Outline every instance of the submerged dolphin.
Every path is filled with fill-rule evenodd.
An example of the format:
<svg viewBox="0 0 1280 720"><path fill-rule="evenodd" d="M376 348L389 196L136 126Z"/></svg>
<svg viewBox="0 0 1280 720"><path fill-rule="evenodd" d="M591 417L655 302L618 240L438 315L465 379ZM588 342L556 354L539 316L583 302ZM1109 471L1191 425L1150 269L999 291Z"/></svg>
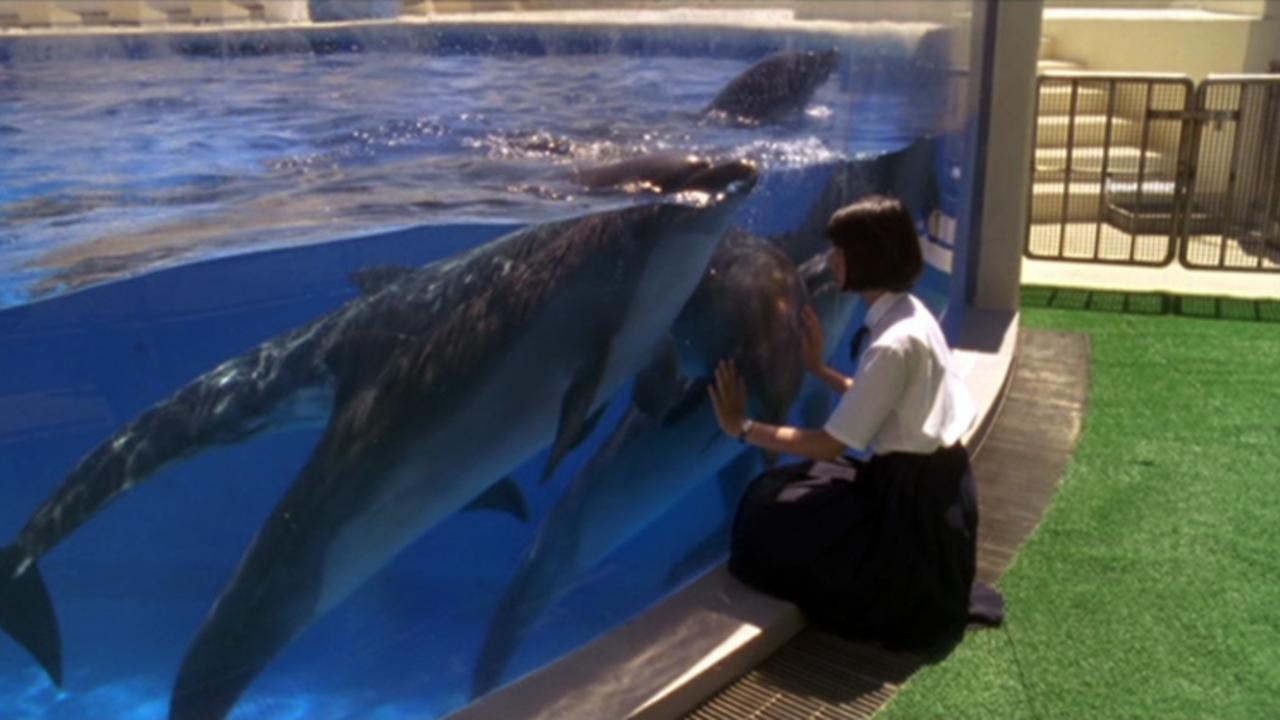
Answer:
<svg viewBox="0 0 1280 720"><path fill-rule="evenodd" d="M105 505L168 464L291 422L328 422L317 448L252 543L186 654L171 701L171 720L222 719L259 671L296 637L426 529L481 497L490 486L554 440L554 455L566 452L588 432L609 397L651 360L757 177L752 164L734 160L694 173L676 201L647 204L531 227L422 269L386 269L359 276L365 294L325 316L227 361L148 410L89 453L29 520L14 543L0 551L0 626L33 654L55 682L61 680L61 653L56 617L35 562Z"/></svg>
<svg viewBox="0 0 1280 720"><path fill-rule="evenodd" d="M834 50L817 51L792 51L775 53L755 63L727 84L703 111L703 116L738 124L752 126L776 122L793 117L803 111L815 92L828 78L837 65L840 55Z"/></svg>
<svg viewBox="0 0 1280 720"><path fill-rule="evenodd" d="M748 382L753 416L777 423L784 420L801 386L804 373L800 357L800 310L808 303L816 308L830 336L837 336L853 315L855 298L836 289L823 254L798 269L777 247L745 233L731 233L715 254L706 277L673 327L673 338L688 376L660 383L652 376L675 373L675 367L648 370L637 380L635 401L620 424L571 482L567 490L548 515L498 605L485 638L473 676L473 696L498 687L515 652L543 613L619 546L679 501L685 494L744 453L742 445L720 432L706 393L707 378L718 360L732 355ZM756 465L757 451L747 451L746 480ZM678 391L666 402L659 397L673 384Z"/></svg>

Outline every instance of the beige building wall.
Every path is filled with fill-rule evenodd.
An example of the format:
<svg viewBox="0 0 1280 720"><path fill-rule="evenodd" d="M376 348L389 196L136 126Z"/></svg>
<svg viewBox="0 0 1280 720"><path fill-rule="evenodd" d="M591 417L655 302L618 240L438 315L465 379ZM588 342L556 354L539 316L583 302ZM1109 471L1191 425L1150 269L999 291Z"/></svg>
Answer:
<svg viewBox="0 0 1280 720"><path fill-rule="evenodd" d="M1042 34L1051 39L1052 54L1055 59L1075 62L1090 70L1130 72L1176 72L1188 74L1197 82L1212 73L1267 73L1270 60L1280 60L1280 0L1206 0L1197 7L1178 6L1174 8L1128 10L1100 3L1076 4L1065 8L1057 1L1046 8Z"/></svg>

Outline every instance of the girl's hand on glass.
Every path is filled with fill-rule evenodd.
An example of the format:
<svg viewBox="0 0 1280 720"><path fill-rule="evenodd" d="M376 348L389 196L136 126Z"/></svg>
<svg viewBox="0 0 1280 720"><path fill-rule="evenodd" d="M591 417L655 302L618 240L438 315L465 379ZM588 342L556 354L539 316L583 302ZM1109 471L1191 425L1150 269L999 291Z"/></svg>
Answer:
<svg viewBox="0 0 1280 720"><path fill-rule="evenodd" d="M717 422L724 433L732 437L738 436L747 417L746 387L732 360L724 360L719 363L715 371L715 381L707 387L715 411Z"/></svg>
<svg viewBox="0 0 1280 720"><path fill-rule="evenodd" d="M821 320L812 306L807 306L801 311L803 361L807 371L819 376L826 366L824 359L824 349L825 343L824 332Z"/></svg>

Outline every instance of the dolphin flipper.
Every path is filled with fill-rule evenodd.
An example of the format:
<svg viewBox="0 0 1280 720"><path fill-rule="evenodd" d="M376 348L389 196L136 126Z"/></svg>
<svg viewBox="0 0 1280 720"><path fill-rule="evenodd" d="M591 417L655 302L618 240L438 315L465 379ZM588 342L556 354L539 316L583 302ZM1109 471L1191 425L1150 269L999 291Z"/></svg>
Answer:
<svg viewBox="0 0 1280 720"><path fill-rule="evenodd" d="M347 389L323 436L301 474L272 512L247 549L234 574L213 605L182 660L170 699L168 720L222 720L261 671L322 612L326 555L332 547L339 526L332 522L300 522L300 517L330 517L335 508L351 508L356 504L350 474L360 473L359 460L368 453L361 430L377 434L367 423L368 395L359 389Z"/></svg>
<svg viewBox="0 0 1280 720"><path fill-rule="evenodd" d="M0 551L0 627L31 654L44 669L54 684L60 686L62 682L62 661L59 625L48 591L35 563L26 556L20 546L14 545Z"/></svg>
<svg viewBox="0 0 1280 720"><path fill-rule="evenodd" d="M219 597L181 662L170 701L169 720L222 720L258 674L312 620L320 589L320 569L307 559L315 555L299 549L308 540L290 527L289 513L277 508L243 559L235 577Z"/></svg>
<svg viewBox="0 0 1280 720"><path fill-rule="evenodd" d="M496 511L508 514L522 522L528 522L530 518L528 503L522 491L510 476L490 487L466 507L463 511Z"/></svg>
<svg viewBox="0 0 1280 720"><path fill-rule="evenodd" d="M608 354L607 350L579 369L564 396L557 433L551 449L551 453L541 478L541 483L546 483L554 473L555 469L568 453L589 436L603 415L606 404L591 412L605 367Z"/></svg>

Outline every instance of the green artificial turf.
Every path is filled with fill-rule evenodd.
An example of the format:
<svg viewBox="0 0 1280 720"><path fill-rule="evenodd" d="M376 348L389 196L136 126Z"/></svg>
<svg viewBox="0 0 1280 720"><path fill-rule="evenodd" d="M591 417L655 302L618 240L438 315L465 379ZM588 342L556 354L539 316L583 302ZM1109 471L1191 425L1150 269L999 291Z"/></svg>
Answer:
<svg viewBox="0 0 1280 720"><path fill-rule="evenodd" d="M1023 293L1023 326L1086 333L1092 338L1092 381L1084 432L1052 506L999 585L1007 600L1006 628L973 633L946 659L917 673L878 717L900 719L941 718L1280 718L1280 303L1038 289Z"/></svg>

